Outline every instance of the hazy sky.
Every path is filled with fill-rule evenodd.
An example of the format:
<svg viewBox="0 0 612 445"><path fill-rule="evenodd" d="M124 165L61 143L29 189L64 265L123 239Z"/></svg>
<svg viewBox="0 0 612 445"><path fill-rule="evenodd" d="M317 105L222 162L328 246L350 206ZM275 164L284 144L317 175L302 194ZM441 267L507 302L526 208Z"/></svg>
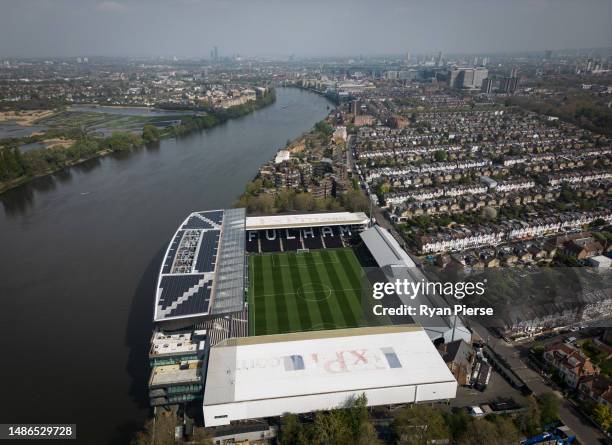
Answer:
<svg viewBox="0 0 612 445"><path fill-rule="evenodd" d="M612 0L147 0L0 0L0 56L155 55L208 56L211 48L217 44L221 55L294 55L298 56L421 53L434 51L472 53L612 46Z"/></svg>

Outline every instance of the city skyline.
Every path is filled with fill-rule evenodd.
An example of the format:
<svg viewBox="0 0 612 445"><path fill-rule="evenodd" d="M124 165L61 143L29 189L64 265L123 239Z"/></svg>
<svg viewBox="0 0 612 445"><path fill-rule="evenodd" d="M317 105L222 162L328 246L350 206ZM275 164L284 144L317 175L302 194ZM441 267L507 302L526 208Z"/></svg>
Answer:
<svg viewBox="0 0 612 445"><path fill-rule="evenodd" d="M612 14L612 3L595 0L579 3L549 0L522 0L515 2L451 2L444 0L433 2L388 0L381 4L368 0L353 2L342 0L329 4L318 2L285 4L277 0L246 1L242 0L203 1L195 0L158 1L126 0L118 1L29 0L17 3L3 1L0 25L7 36L0 44L0 57L66 57L82 55L97 56L167 56L207 58L214 47L218 45L221 58L241 54L252 56L268 56L295 55L299 57L369 55L441 52L447 53L498 53L608 47L612 44L612 32L606 22Z"/></svg>

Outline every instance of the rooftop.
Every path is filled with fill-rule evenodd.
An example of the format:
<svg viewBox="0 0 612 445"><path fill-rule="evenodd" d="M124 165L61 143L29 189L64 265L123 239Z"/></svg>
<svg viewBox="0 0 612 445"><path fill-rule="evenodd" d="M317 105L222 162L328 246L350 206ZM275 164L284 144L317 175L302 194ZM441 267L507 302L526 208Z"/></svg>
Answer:
<svg viewBox="0 0 612 445"><path fill-rule="evenodd" d="M244 209L232 209L195 212L189 215L183 222L175 234L167 249L158 280L154 318L155 322L226 312L242 310L243 301L242 292L244 277L244 248L245 238L244 223L245 213Z"/></svg>
<svg viewBox="0 0 612 445"><path fill-rule="evenodd" d="M160 366L154 367L150 378L149 385L151 387L158 387L179 384L196 383L200 383L200 376L201 362L195 361L191 361L186 363Z"/></svg>
<svg viewBox="0 0 612 445"><path fill-rule="evenodd" d="M454 378L424 331L417 325L390 326L307 332L229 339L211 348L204 402L204 406L244 401L298 396L331 392L356 391L374 388L422 384L434 382L454 382Z"/></svg>
<svg viewBox="0 0 612 445"><path fill-rule="evenodd" d="M193 340L191 333L169 335L162 332L155 332L151 341L150 357L166 355L187 354L196 354L198 347L198 343Z"/></svg>
<svg viewBox="0 0 612 445"><path fill-rule="evenodd" d="M378 265L382 267L389 265L400 265L408 267L416 267L416 264L394 238L389 231L375 224L374 226L360 234L361 237L375 259Z"/></svg>
<svg viewBox="0 0 612 445"><path fill-rule="evenodd" d="M332 212L328 213L290 214L282 215L260 216L246 217L246 230L258 230L284 228L299 227L315 227L325 225L329 226L338 225L360 225L369 223L369 219L365 213L361 212L352 213L350 212Z"/></svg>

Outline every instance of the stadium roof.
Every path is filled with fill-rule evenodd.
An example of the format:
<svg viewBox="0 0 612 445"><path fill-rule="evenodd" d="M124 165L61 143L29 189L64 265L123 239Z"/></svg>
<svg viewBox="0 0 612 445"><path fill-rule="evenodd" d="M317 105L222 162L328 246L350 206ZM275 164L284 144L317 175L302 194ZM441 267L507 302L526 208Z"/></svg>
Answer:
<svg viewBox="0 0 612 445"><path fill-rule="evenodd" d="M385 275L387 281L392 282L398 280L417 283L425 283L429 281L411 258L387 230L376 225L361 233L361 237L380 268L381 272ZM423 315L418 311L413 315L409 316L410 320L422 325L432 341L443 337L447 343L462 338L469 343L471 339L471 333L463 324L460 318L455 316L451 317L436 315ZM433 308L439 308L450 307L442 297L433 293L428 294L420 290L415 296L397 295L402 304L418 308L421 304Z"/></svg>
<svg viewBox="0 0 612 445"><path fill-rule="evenodd" d="M244 223L245 217L245 209L232 209L197 212L190 214L179 227L167 249L159 276L155 302L154 321L158 322L186 318L214 313L222 313L243 310L245 237Z"/></svg>
<svg viewBox="0 0 612 445"><path fill-rule="evenodd" d="M289 214L283 215L258 216L246 217L246 230L258 230L288 228L293 228L344 225L364 225L369 223L369 219L365 213L361 212L352 213L350 212L332 212L330 213Z"/></svg>
<svg viewBox="0 0 612 445"><path fill-rule="evenodd" d="M382 267L389 265L400 265L408 267L416 267L416 264L394 238L389 231L377 225L375 225L369 229L364 231L360 235L367 247L379 266Z"/></svg>
<svg viewBox="0 0 612 445"><path fill-rule="evenodd" d="M330 408L330 401L344 400L349 396L372 391L383 399L372 400L373 404L400 403L455 397L456 381L425 332L417 325L391 326L320 331L228 339L211 349L204 398L205 420L208 426L239 419L276 415L286 412L304 412ZM419 391L418 385L442 385L429 390ZM396 391L397 387L409 387L413 391ZM248 411L256 406L258 410ZM212 415L225 412L230 414ZM261 406L265 400L271 401Z"/></svg>

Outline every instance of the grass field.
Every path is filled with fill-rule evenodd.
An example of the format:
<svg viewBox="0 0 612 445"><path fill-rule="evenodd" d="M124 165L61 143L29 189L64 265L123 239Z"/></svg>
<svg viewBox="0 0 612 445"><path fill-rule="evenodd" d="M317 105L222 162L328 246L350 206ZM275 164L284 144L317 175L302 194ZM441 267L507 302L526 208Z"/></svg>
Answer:
<svg viewBox="0 0 612 445"><path fill-rule="evenodd" d="M343 249L329 249L298 253L292 252L255 255L249 255L249 325L250 335L260 335L362 326L364 317L361 302L362 288L368 285L358 260L350 248Z"/></svg>

